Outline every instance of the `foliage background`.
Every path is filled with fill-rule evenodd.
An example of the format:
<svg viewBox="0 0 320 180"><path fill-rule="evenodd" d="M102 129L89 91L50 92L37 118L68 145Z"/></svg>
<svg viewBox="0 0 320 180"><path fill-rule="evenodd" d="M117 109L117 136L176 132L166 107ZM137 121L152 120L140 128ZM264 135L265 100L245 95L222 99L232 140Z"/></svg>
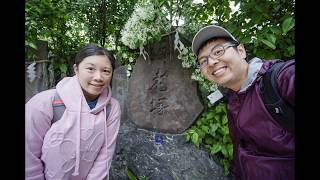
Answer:
<svg viewBox="0 0 320 180"><path fill-rule="evenodd" d="M38 40L48 41L49 59L53 61L56 79L72 74L71 69L76 52L87 43L94 43L109 49L114 53L118 64L127 66L129 76L136 59L143 52L141 48L149 43L159 41L162 35L171 31L178 31L180 36L186 40L179 56L183 67L192 69L194 72L191 78L197 82L200 90L204 97L210 92L215 90L217 86L205 80L195 66L195 57L190 48L192 39L196 32L203 26L216 23L224 27L228 30L244 44L251 57L257 56L261 58L270 59L276 58L287 60L295 57L295 0L289 0L159 0L119 0L115 1L111 0L27 0L25 6L25 43L26 61L32 61L37 60L36 52ZM196 122L186 133L186 139L199 147L203 146L214 155L216 155L228 174L229 161L232 157L232 144L227 126L226 112L224 103L215 106L205 103L206 109ZM130 42L123 41L124 36L136 35L135 33L144 34L140 37L132 38L134 46L129 46ZM137 7L148 7L154 10L147 13L137 10ZM138 28L129 29L127 24L135 24L136 22L140 23ZM231 7L238 7L234 11ZM153 30L147 29L152 26ZM143 21L138 21L139 17Z"/></svg>

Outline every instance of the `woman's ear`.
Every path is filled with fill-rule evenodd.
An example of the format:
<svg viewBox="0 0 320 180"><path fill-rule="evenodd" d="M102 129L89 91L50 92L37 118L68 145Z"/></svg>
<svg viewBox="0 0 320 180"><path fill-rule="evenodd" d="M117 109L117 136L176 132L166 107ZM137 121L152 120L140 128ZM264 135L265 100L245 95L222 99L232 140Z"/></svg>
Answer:
<svg viewBox="0 0 320 180"><path fill-rule="evenodd" d="M75 74L78 74L78 68L76 64L75 65L74 63L73 68Z"/></svg>
<svg viewBox="0 0 320 180"><path fill-rule="evenodd" d="M239 44L237 48L240 56L242 57L240 58L246 59L246 52L245 48L243 44Z"/></svg>

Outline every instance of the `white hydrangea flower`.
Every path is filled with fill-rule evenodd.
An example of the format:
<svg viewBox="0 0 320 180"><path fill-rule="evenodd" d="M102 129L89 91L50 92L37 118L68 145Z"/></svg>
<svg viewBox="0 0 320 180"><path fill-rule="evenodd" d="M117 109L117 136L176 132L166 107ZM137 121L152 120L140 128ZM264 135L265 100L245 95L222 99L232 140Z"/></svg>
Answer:
<svg viewBox="0 0 320 180"><path fill-rule="evenodd" d="M128 70L132 70L132 68L130 64L128 64L127 67Z"/></svg>
<svg viewBox="0 0 320 180"><path fill-rule="evenodd" d="M132 49L136 49L147 44L149 40L152 40L152 38L158 36L162 31L167 32L170 28L170 23L166 20L164 16L158 15L162 13L159 8L155 8L153 4L149 0L136 4L133 12L131 16L126 23L121 31L121 41L127 46Z"/></svg>

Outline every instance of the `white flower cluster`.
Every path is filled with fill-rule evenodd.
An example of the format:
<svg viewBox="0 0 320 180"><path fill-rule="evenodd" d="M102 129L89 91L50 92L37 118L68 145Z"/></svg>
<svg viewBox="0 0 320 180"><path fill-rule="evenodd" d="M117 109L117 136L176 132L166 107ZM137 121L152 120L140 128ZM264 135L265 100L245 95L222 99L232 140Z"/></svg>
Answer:
<svg viewBox="0 0 320 180"><path fill-rule="evenodd" d="M151 40L156 37L161 36L161 33L169 31L170 27L169 22L165 18L165 17L160 10L160 8L155 8L153 3L149 1L144 1L144 2L136 4L133 12L130 18L129 18L121 32L121 39L122 43L132 49L136 49L141 47L147 44Z"/></svg>
<svg viewBox="0 0 320 180"><path fill-rule="evenodd" d="M117 49L115 56L116 56L116 60L119 61L119 64L126 64L126 66L125 66L127 70L127 76L130 77L131 73L132 69L133 70L132 66L135 62L135 60L137 57L138 56L134 53L129 52L126 47L121 46L117 46L116 51Z"/></svg>
<svg viewBox="0 0 320 180"><path fill-rule="evenodd" d="M190 47L185 48L184 46L184 48L178 56L178 60L179 58L182 62L182 67L185 68L189 68L194 67L196 66L195 62L196 58L193 52L191 51L191 47Z"/></svg>

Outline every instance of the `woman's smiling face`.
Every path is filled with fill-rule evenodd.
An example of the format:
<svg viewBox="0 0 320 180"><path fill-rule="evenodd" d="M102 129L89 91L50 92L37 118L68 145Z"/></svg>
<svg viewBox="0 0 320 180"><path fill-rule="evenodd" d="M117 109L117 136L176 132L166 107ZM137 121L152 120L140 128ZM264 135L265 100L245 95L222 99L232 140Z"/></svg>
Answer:
<svg viewBox="0 0 320 180"><path fill-rule="evenodd" d="M80 62L78 66L76 65L73 66L75 72L79 80L84 95L88 101L93 100L99 96L103 91L105 88L109 86L111 81L112 75L112 67L111 62L107 56L103 55L92 55L94 56L89 56L85 58Z"/></svg>

